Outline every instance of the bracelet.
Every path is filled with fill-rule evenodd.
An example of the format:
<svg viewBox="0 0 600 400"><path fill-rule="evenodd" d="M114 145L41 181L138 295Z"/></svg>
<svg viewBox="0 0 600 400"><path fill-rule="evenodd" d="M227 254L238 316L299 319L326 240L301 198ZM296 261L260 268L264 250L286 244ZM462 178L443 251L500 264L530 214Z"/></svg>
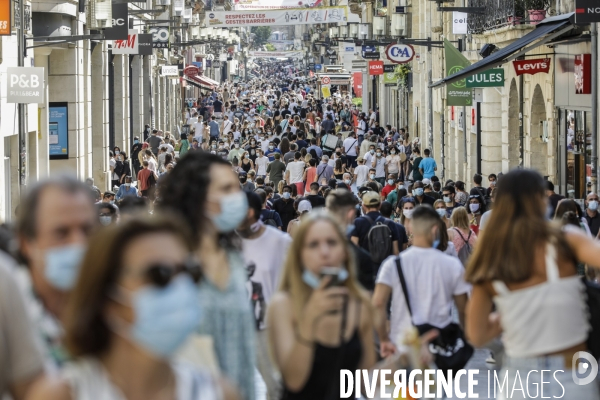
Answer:
<svg viewBox="0 0 600 400"><path fill-rule="evenodd" d="M296 330L295 333L296 340L301 344L305 345L306 346L311 347L315 344L313 343L315 342L307 340L301 337L298 330Z"/></svg>

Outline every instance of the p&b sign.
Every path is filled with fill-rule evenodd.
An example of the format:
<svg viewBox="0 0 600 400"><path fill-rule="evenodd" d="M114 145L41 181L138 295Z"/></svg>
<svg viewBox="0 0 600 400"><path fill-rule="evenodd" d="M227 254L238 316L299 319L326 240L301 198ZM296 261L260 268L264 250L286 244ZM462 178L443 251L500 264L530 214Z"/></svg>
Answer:
<svg viewBox="0 0 600 400"><path fill-rule="evenodd" d="M45 84L44 79L44 68L40 67L7 67L7 103L21 103L25 104L34 103L44 103Z"/></svg>

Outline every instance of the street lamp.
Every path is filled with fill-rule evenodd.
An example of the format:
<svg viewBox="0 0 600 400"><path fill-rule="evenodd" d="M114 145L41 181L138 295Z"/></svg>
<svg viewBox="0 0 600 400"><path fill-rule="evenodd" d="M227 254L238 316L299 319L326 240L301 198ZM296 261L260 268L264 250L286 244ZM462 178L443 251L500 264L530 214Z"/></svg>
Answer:
<svg viewBox="0 0 600 400"><path fill-rule="evenodd" d="M351 38L358 39L359 35L359 24L357 23L349 23L349 35Z"/></svg>
<svg viewBox="0 0 600 400"><path fill-rule="evenodd" d="M377 36L385 36L387 32L386 31L387 26L386 21L386 17L380 16L374 16L373 19L373 34Z"/></svg>
<svg viewBox="0 0 600 400"><path fill-rule="evenodd" d="M348 25L344 25L339 27L339 31L340 37L345 39L346 38L348 37L349 31Z"/></svg>
<svg viewBox="0 0 600 400"><path fill-rule="evenodd" d="M391 34L392 36L396 36L398 37L403 36L406 31L406 14L394 13L393 15L392 13L391 24Z"/></svg>
<svg viewBox="0 0 600 400"><path fill-rule="evenodd" d="M363 40L370 39L369 34L369 24L365 23L361 23L360 25L359 23L359 37Z"/></svg>
<svg viewBox="0 0 600 400"><path fill-rule="evenodd" d="M329 29L329 35L330 39L338 38L339 37L339 33L340 29L338 26L334 26Z"/></svg>

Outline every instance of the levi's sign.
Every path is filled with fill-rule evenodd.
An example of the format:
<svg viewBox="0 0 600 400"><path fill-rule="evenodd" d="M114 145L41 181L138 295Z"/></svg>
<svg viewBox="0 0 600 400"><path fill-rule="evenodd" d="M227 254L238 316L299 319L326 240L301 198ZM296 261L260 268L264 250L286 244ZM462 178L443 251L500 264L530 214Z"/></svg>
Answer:
<svg viewBox="0 0 600 400"><path fill-rule="evenodd" d="M34 103L44 103L44 68L40 67L7 67L7 103L21 103L25 104Z"/></svg>
<svg viewBox="0 0 600 400"><path fill-rule="evenodd" d="M504 68L499 68L497 69L492 69L473 75L466 79L466 88L487 87L504 87Z"/></svg>
<svg viewBox="0 0 600 400"><path fill-rule="evenodd" d="M513 61L513 63L517 76L528 74L533 75L539 73L548 73L550 68L550 59L532 59L530 60L525 60Z"/></svg>

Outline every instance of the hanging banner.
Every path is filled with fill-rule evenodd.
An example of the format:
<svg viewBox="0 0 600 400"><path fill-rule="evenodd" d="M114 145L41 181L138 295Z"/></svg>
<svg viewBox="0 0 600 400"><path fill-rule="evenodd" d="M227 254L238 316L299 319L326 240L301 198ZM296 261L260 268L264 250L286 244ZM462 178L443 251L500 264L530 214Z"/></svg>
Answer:
<svg viewBox="0 0 600 400"><path fill-rule="evenodd" d="M353 89L355 97L362 97L362 87L363 89L362 80L363 75L362 72L353 72Z"/></svg>
<svg viewBox="0 0 600 400"><path fill-rule="evenodd" d="M384 84L384 85L389 87L398 85L397 84L397 79L394 73L392 72L387 72L383 74Z"/></svg>
<svg viewBox="0 0 600 400"><path fill-rule="evenodd" d="M575 55L574 60L574 69L575 91L576 94L592 94L591 75L591 54L581 54L579 55Z"/></svg>
<svg viewBox="0 0 600 400"><path fill-rule="evenodd" d="M107 40L126 40L128 37L128 31L129 27L128 20L128 3L118 3L112 2L112 27L104 29L104 38Z"/></svg>
<svg viewBox="0 0 600 400"><path fill-rule="evenodd" d="M315 7L322 4L322 0L234 0L234 10L252 10L275 9L307 7Z"/></svg>
<svg viewBox="0 0 600 400"><path fill-rule="evenodd" d="M152 34L152 48L169 48L169 26L155 26L148 29L148 33Z"/></svg>
<svg viewBox="0 0 600 400"><path fill-rule="evenodd" d="M551 62L550 59L530 59L528 60L523 60L513 61L514 68L517 76L521 75L526 74L534 75L538 73L548 73L549 71Z"/></svg>
<svg viewBox="0 0 600 400"><path fill-rule="evenodd" d="M2 1L0 5L0 36L11 35L11 10L13 5L11 1Z"/></svg>
<svg viewBox="0 0 600 400"><path fill-rule="evenodd" d="M323 98L327 98L331 97L330 87L328 86L322 86L321 91L322 89Z"/></svg>
<svg viewBox="0 0 600 400"><path fill-rule="evenodd" d="M261 58L296 58L300 59L304 58L304 53L300 51L289 51L279 52L257 51L250 51L249 54L250 57Z"/></svg>
<svg viewBox="0 0 600 400"><path fill-rule="evenodd" d="M153 41L152 39L153 35L151 34L138 34L138 54L141 55L152 55L153 53Z"/></svg>
<svg viewBox="0 0 600 400"><path fill-rule="evenodd" d="M286 9L251 12L243 11L210 11L206 13L206 26L211 27L227 27L258 26L301 25L347 22L347 7L323 7L316 9Z"/></svg>
<svg viewBox="0 0 600 400"><path fill-rule="evenodd" d="M466 78L447 85L447 106L470 106L472 103L472 90L466 87ZM450 42L444 39L444 44L446 64L446 76L452 75L462 70L471 64Z"/></svg>
<svg viewBox="0 0 600 400"><path fill-rule="evenodd" d="M113 43L112 54L124 54L135 55L139 54L139 43L137 30L129 30L128 38L125 40L114 40Z"/></svg>
<svg viewBox="0 0 600 400"><path fill-rule="evenodd" d="M48 113L49 123L48 122L49 130L49 155L51 160L58 159L68 159L68 103L49 103Z"/></svg>

